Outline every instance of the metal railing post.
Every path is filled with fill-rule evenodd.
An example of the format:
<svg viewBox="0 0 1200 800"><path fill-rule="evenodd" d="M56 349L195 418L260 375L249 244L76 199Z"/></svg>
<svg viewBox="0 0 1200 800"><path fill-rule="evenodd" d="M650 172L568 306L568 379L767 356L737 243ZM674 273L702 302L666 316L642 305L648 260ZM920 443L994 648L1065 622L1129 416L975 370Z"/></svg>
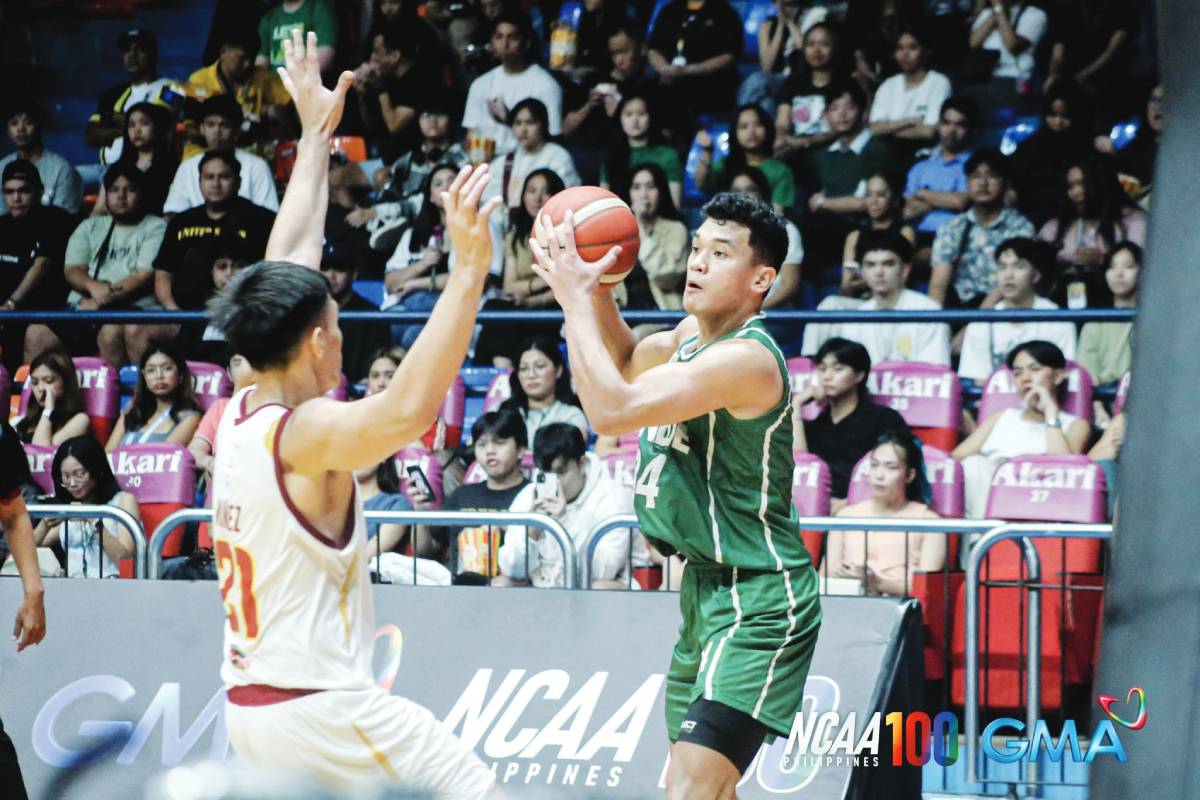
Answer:
<svg viewBox="0 0 1200 800"><path fill-rule="evenodd" d="M168 535L181 525L192 522L211 522L213 514L212 509L182 509L171 514L162 521L152 534L148 547L146 558L146 576L152 579L161 579L161 574L163 557L161 551Z"/></svg>
<svg viewBox="0 0 1200 800"><path fill-rule="evenodd" d="M112 519L128 531L134 541L135 553L133 558L135 578L142 579L146 577L145 565L148 546L141 524L127 511L119 507L103 505L47 504L35 504L27 507L30 518L37 519L51 517L67 519L86 519L105 518Z"/></svg>

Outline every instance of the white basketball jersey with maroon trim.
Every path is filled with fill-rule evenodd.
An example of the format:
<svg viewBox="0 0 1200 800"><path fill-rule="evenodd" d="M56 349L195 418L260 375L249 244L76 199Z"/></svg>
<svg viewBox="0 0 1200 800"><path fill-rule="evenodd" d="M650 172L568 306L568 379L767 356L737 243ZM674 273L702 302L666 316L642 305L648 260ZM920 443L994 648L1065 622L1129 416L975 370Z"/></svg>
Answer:
<svg viewBox="0 0 1200 800"><path fill-rule="evenodd" d="M251 386L231 399L218 427L213 490L213 536L219 583L226 614L221 678L227 687L261 685L290 689L359 689L373 686L371 670L374 626L364 520L356 489L340 542L333 542L316 530L295 508L284 487L277 446L292 409L271 403L245 413Z"/></svg>

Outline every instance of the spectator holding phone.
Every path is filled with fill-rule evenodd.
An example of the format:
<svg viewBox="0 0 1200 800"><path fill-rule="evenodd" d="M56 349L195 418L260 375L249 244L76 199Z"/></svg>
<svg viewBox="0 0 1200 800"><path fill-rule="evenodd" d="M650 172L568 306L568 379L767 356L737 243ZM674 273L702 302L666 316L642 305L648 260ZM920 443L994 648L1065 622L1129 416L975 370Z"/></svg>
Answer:
<svg viewBox="0 0 1200 800"><path fill-rule="evenodd" d="M578 429L569 424L555 423L540 428L534 442L534 459L539 471L532 483L521 490L509 509L518 513L544 513L559 521L571 537L578 552L582 553L587 535L599 522L616 514L633 513L632 493L609 476L597 456L586 452L586 440ZM508 529L499 557L501 574L492 581L495 586L531 585L535 587L564 586L563 561L558 544L540 528L512 526ZM649 552L644 538L637 532L631 545L623 529L607 534L596 547L592 560L592 588L616 589L628 587L632 553L632 565L648 564Z"/></svg>

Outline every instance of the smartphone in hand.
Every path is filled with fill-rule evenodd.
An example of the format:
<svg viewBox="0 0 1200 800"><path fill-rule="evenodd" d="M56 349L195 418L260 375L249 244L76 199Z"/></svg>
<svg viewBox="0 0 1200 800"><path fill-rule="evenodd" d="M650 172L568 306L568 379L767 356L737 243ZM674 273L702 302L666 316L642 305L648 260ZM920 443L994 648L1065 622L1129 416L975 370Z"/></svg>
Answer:
<svg viewBox="0 0 1200 800"><path fill-rule="evenodd" d="M405 468L408 478L409 485L415 488L421 493L425 495L431 502L434 498L434 493L431 485L420 466L412 464Z"/></svg>
<svg viewBox="0 0 1200 800"><path fill-rule="evenodd" d="M546 497L559 497L561 493L559 479L558 475L550 472L538 471L535 478L534 495L535 499Z"/></svg>

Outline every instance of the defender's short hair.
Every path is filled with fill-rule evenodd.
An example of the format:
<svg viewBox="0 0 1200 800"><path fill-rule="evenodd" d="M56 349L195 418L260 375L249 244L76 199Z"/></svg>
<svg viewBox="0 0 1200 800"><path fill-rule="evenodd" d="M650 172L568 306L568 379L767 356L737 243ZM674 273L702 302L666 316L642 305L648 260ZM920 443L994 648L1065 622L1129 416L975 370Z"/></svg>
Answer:
<svg viewBox="0 0 1200 800"><path fill-rule="evenodd" d="M285 366L306 333L318 322L330 295L326 279L316 270L281 261L260 261L235 275L224 288L209 302L208 311L211 320L222 332L233 351L242 354L256 371Z"/></svg>
<svg viewBox="0 0 1200 800"><path fill-rule="evenodd" d="M583 458L586 453L586 443L580 429L574 425L566 423L553 423L542 427L536 432L534 443L534 460L537 467L544 471L550 470L554 462L560 458L569 461L577 461Z"/></svg>
<svg viewBox="0 0 1200 800"><path fill-rule="evenodd" d="M772 268L779 270L788 251L788 235L785 220L770 204L740 193L722 192L713 197L701 210L705 218L721 222L733 222L749 228L749 243L756 257Z"/></svg>

